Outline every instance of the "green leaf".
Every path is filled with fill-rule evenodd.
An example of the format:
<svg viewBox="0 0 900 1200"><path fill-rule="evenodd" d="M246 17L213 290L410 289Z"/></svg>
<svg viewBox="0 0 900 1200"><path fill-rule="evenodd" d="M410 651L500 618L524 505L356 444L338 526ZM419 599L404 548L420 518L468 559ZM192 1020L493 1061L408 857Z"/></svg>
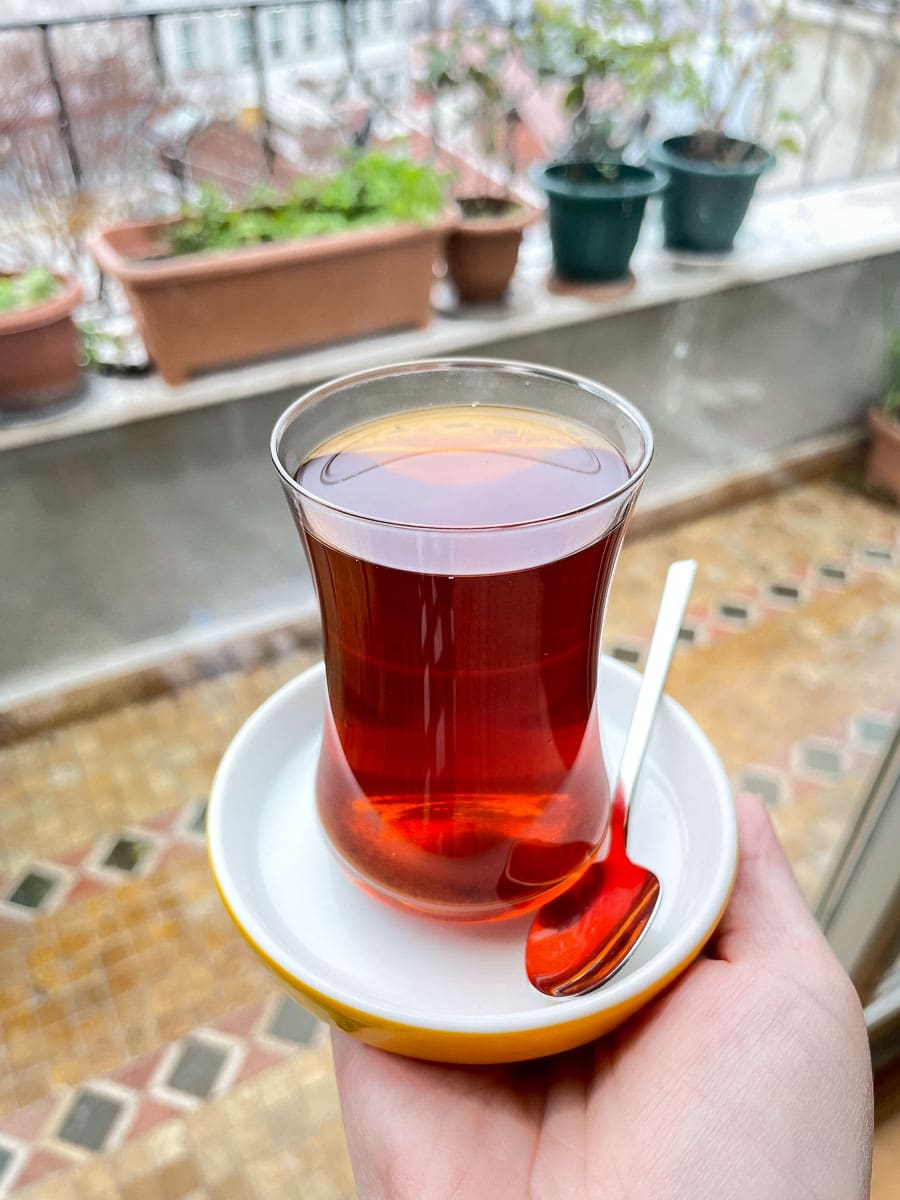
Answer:
<svg viewBox="0 0 900 1200"><path fill-rule="evenodd" d="M34 268L28 271L6 276L0 276L0 315L27 309L50 299L62 290L62 284L47 268Z"/></svg>
<svg viewBox="0 0 900 1200"><path fill-rule="evenodd" d="M434 219L446 205L446 177L431 167L382 151L355 156L342 170L325 179L307 178L296 181L290 196L278 199L266 189L262 203L251 200L238 209L229 209L220 192L204 191L199 204L184 206L181 220L168 235L168 250L175 255L230 249L241 246L337 232L366 225L405 221L425 223Z"/></svg>
<svg viewBox="0 0 900 1200"><path fill-rule="evenodd" d="M577 110L583 107L585 98L585 90L583 82L577 82L571 87L566 95L564 102L565 107L571 111Z"/></svg>

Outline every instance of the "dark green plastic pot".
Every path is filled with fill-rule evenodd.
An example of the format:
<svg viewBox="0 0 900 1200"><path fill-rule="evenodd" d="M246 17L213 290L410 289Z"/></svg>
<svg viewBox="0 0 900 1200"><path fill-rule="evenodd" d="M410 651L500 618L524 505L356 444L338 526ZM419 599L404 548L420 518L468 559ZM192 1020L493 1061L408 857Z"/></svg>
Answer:
<svg viewBox="0 0 900 1200"><path fill-rule="evenodd" d="M743 221L759 177L774 164L774 156L761 146L719 135L709 146L709 158L690 151L697 146L695 134L666 139L654 154L654 160L669 173L670 183L663 200L663 218L666 247L700 252L719 253L730 251L737 233Z"/></svg>
<svg viewBox="0 0 900 1200"><path fill-rule="evenodd" d="M648 197L666 187L665 173L655 169L616 164L559 162L549 164L535 172L535 181L548 195L548 223L557 277L565 280L588 283L617 280L625 276L639 233Z"/></svg>

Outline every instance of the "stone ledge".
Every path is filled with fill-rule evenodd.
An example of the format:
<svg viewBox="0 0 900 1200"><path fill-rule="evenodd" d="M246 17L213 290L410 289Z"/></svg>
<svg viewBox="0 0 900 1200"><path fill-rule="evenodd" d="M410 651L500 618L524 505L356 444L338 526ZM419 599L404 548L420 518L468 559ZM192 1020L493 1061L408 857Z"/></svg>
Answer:
<svg viewBox="0 0 900 1200"><path fill-rule="evenodd" d="M656 213L651 213L633 262L637 284L628 294L604 300L548 293L549 247L543 227L536 229L523 247L521 264L508 306L478 313L470 309L454 313L436 288L437 313L428 329L366 339L208 374L177 388L168 386L156 375L132 379L88 375L87 396L75 407L54 417L0 428L0 451L8 450L314 383L329 377L393 361L463 353L488 343L800 274L900 250L900 174L788 193L762 194L756 200L733 255L713 261L664 251Z"/></svg>

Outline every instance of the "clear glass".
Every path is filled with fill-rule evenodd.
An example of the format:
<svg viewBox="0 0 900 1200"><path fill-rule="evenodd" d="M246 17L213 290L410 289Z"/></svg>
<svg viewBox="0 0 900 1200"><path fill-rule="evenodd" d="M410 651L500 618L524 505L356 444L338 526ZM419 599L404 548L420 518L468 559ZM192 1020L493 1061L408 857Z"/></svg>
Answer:
<svg viewBox="0 0 900 1200"><path fill-rule="evenodd" d="M526 911L563 888L605 833L610 803L598 726L597 665L604 608L619 547L652 453L652 436L644 418L618 395L581 377L526 364L472 359L400 364L343 378L311 392L286 411L273 430L272 453L311 568L321 611L329 703L317 779L318 810L331 846L353 877L378 894L437 916L459 920L484 920ZM425 422L440 442L451 421L487 421L500 438L512 426L520 439L528 413L578 430L591 445L552 451L529 445L494 479L497 449L482 451L491 482L466 477L436 479L435 457L396 457L378 474L372 509L336 502L296 480L305 462L330 439L376 417L429 409ZM414 501L399 518L384 519L385 490L397 485ZM459 519L434 521L428 507L438 491L445 502L459 496ZM505 506L502 523L478 514L488 485ZM539 495L548 454L560 492ZM568 485L593 488L589 502L567 503ZM588 462L608 472L609 483L589 476ZM411 484L406 474L414 458L423 474Z"/></svg>

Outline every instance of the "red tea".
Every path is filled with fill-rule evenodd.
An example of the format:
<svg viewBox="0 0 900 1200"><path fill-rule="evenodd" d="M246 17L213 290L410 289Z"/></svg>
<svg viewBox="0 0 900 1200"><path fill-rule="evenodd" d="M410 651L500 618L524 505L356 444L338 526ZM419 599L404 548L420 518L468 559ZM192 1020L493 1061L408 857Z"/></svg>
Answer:
<svg viewBox="0 0 900 1200"><path fill-rule="evenodd" d="M629 505L597 505L628 483L628 470L620 454L589 427L558 417L501 406L416 409L356 426L321 445L297 470L296 482L326 505L306 504L301 527L321 606L330 707L317 778L319 815L332 846L357 878L388 896L454 919L483 919L513 913L542 902L580 868L606 826L610 804L594 706L602 612Z"/></svg>

